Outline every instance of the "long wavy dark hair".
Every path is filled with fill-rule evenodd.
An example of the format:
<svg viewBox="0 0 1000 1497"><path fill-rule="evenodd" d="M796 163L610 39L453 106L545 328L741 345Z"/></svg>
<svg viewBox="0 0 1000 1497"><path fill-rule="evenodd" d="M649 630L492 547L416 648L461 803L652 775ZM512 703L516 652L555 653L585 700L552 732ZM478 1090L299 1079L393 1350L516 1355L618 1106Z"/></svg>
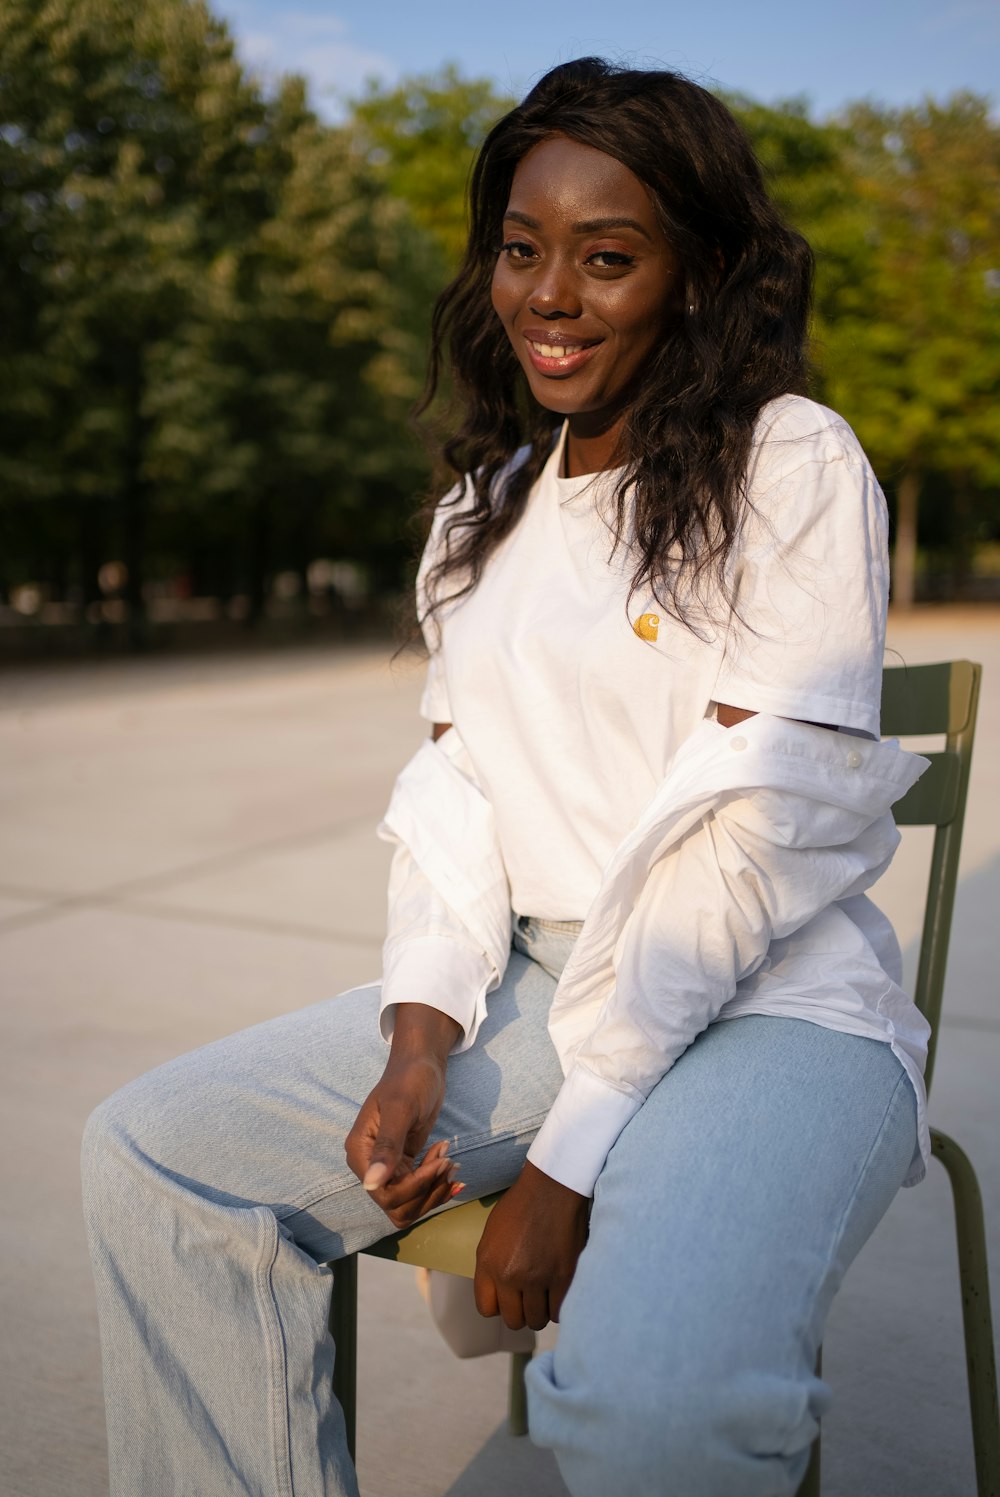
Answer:
<svg viewBox="0 0 1000 1497"><path fill-rule="evenodd" d="M592 57L556 66L487 135L470 180L470 235L462 268L435 305L428 385L419 409L426 412L449 364L461 422L442 447L443 464L460 478L470 475L473 492L460 493L437 560L426 578L427 614L474 589L490 554L515 525L552 448L555 420L533 397L491 301L491 284L515 167L532 147L558 132L621 161L646 186L663 232L683 267L685 315L671 322L627 413L615 461L624 471L615 491L614 544L627 543L635 559L630 594L649 587L661 607L695 627L681 600L707 576L724 587L725 565L746 506L745 481L756 419L768 400L804 389L807 377L805 341L811 298L813 259L807 241L786 225L768 196L752 146L729 110L708 91L675 72L629 70Z"/></svg>

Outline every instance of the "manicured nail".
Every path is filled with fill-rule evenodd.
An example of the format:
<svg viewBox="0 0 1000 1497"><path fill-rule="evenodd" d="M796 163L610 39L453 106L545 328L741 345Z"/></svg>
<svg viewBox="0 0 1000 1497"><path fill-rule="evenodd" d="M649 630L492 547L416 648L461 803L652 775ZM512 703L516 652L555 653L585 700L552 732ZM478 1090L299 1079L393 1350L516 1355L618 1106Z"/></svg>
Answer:
<svg viewBox="0 0 1000 1497"><path fill-rule="evenodd" d="M444 1158L437 1162L435 1173L440 1177L447 1173L455 1167L449 1159Z"/></svg>
<svg viewBox="0 0 1000 1497"><path fill-rule="evenodd" d="M378 1190L386 1181L390 1173L387 1165L383 1162L376 1162L370 1166L363 1179L363 1188L367 1191L372 1192Z"/></svg>
<svg viewBox="0 0 1000 1497"><path fill-rule="evenodd" d="M450 1198L455 1198L460 1193L465 1190L466 1187L464 1183L460 1183L452 1186L450 1193Z"/></svg>

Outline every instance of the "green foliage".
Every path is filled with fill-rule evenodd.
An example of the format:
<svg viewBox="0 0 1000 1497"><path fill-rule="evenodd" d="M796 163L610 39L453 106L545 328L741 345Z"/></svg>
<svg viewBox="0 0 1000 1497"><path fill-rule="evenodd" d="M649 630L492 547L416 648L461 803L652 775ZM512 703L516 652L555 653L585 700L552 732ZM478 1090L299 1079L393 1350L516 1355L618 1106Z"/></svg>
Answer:
<svg viewBox="0 0 1000 1497"><path fill-rule="evenodd" d="M922 489L949 521L931 515L922 528L940 544L943 534L963 567L975 538L996 523L1000 460L1000 129L982 98L960 93L949 101L896 110L866 104L852 107L836 122L816 126L795 103L776 110L740 101L737 105L785 210L812 243L818 260L814 349L820 395L851 422L895 501L897 526L896 602L907 604L914 596L919 495Z"/></svg>
<svg viewBox="0 0 1000 1497"><path fill-rule="evenodd" d="M28 576L95 596L97 568L113 556L127 561L132 622L140 626L145 576L190 569L217 593L248 592L258 614L272 574L324 555L358 562L381 589L399 586L409 555L406 522L428 470L406 416L421 386L431 303L457 266L465 235L465 190L476 146L511 101L451 66L387 89L371 85L340 127L320 123L295 77L268 94L240 67L228 29L197 0L0 0L0 589ZM984 100L965 95L903 111L858 105L836 121L817 123L797 100L772 108L744 98L729 99L751 135L779 202L817 251L816 392L852 420L896 502L913 565L916 496L924 486L929 541L968 560L971 544L996 523L1000 468L1000 131Z"/></svg>
<svg viewBox="0 0 1000 1497"><path fill-rule="evenodd" d="M467 229L465 194L476 151L491 127L516 101L498 94L488 80L463 78L453 64L445 64L437 74L411 78L388 90L372 82L351 113L370 167L394 197L410 205L415 222L431 235L446 255L441 284L455 271L463 253Z"/></svg>
<svg viewBox="0 0 1000 1497"><path fill-rule="evenodd" d="M830 322L830 393L885 465L965 474L983 486L1000 484L1000 283L1000 130L983 100L961 94L948 102L892 112L861 105L849 112L846 163L866 212L870 250L865 283Z"/></svg>
<svg viewBox="0 0 1000 1497"><path fill-rule="evenodd" d="M133 616L140 618L148 557L177 515L240 558L227 561L234 586L249 587L259 607L274 565L302 565L323 549L375 566L390 582L401 561L399 531L425 467L404 420L421 380L428 255L409 214L371 174L351 132L322 127L308 107L300 80L289 79L269 98L243 73L226 28L195 0L50 0L39 8L22 0L6 0L0 12L0 161L3 275L0 290L0 514L17 537L59 532L68 513L126 560ZM107 557L81 544L85 572Z"/></svg>

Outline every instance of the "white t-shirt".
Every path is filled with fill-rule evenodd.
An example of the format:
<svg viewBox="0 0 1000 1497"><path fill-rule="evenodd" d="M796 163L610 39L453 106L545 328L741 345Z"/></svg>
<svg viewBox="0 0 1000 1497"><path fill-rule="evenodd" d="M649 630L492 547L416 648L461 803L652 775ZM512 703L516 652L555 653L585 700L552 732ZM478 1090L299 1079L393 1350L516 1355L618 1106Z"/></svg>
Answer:
<svg viewBox="0 0 1000 1497"><path fill-rule="evenodd" d="M648 590L627 603L632 563L625 545L614 552L608 521L616 474L562 478L565 427L515 529L491 556L472 594L441 609L427 631L432 656L421 711L430 721L454 722L493 809L515 912L555 920L583 920L600 885L603 869L656 790L674 754L718 702L877 736L888 581L885 501L851 428L832 411L800 397L786 396L764 407L748 471L749 514L728 562L728 577L738 618L731 619L718 596L691 605L697 633L664 612ZM440 541L441 527L458 509L444 501L421 568L421 587Z"/></svg>
<svg viewBox="0 0 1000 1497"><path fill-rule="evenodd" d="M795 1018L890 1044L913 1084L918 1106L918 1144L907 1183L920 1179L930 1150L922 1078L929 1027L902 990L898 942L866 893L887 865L899 839L889 809L928 763L877 739L888 576L885 501L852 432L834 413L797 397L769 404L760 418L747 478L748 514L728 560L729 594L684 607L697 632L663 615L650 596L634 598L626 617L630 565L623 548L615 555L602 509L614 490L614 475L561 480L561 438L515 529L490 558L474 592L439 611L426 630L432 658L421 711L456 730L422 747L399 776L380 834L395 844L379 1023L387 1040L399 1002L425 1002L450 1014L462 1029L458 1051L473 1044L510 954L510 912L585 922L553 999L548 1026L565 1082L527 1156L539 1169L584 1195L591 1194L612 1143L652 1090L705 1025L753 1013ZM757 713L729 732L712 720L716 702ZM418 598L454 503L444 502L428 545Z"/></svg>

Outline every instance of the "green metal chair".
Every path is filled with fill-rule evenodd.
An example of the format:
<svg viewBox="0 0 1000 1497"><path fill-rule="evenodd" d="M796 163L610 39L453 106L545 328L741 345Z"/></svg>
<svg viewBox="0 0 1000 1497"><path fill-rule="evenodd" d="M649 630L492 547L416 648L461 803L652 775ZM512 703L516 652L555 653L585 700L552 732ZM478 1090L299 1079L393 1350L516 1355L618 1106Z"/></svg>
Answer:
<svg viewBox="0 0 1000 1497"><path fill-rule="evenodd" d="M883 732L894 737L944 735L944 748L929 755L932 766L894 809L899 825L934 825L935 831L915 995L917 1004L933 1026L926 1081L932 1076L975 727L981 668L967 661L886 670L883 678ZM932 1129L933 1151L949 1171L954 1197L978 1497L1000 1497L1000 1428L984 1222L978 1182L968 1158L949 1137ZM371 1255L469 1277L474 1276L476 1248L486 1219L498 1195L457 1207L383 1240L366 1250ZM353 1456L356 1418L357 1256L335 1263L330 1325L337 1349L333 1388L345 1411L348 1439ZM527 1354L511 1357L510 1430L517 1435L528 1432L523 1377ZM820 1442L817 1438L799 1497L820 1497Z"/></svg>
<svg viewBox="0 0 1000 1497"><path fill-rule="evenodd" d="M898 825L929 825L935 828L914 998L932 1028L925 1078L929 1089L933 1073L979 696L981 667L966 660L939 664L887 669L883 675L882 728L886 737L944 735L944 748L927 755L932 765L893 810ZM1000 1425L984 1219L979 1184L968 1157L949 1136L931 1128L932 1152L946 1168L953 1191L971 1416L978 1497L1000 1497ZM820 1497L820 1442L817 1438L799 1497Z"/></svg>

